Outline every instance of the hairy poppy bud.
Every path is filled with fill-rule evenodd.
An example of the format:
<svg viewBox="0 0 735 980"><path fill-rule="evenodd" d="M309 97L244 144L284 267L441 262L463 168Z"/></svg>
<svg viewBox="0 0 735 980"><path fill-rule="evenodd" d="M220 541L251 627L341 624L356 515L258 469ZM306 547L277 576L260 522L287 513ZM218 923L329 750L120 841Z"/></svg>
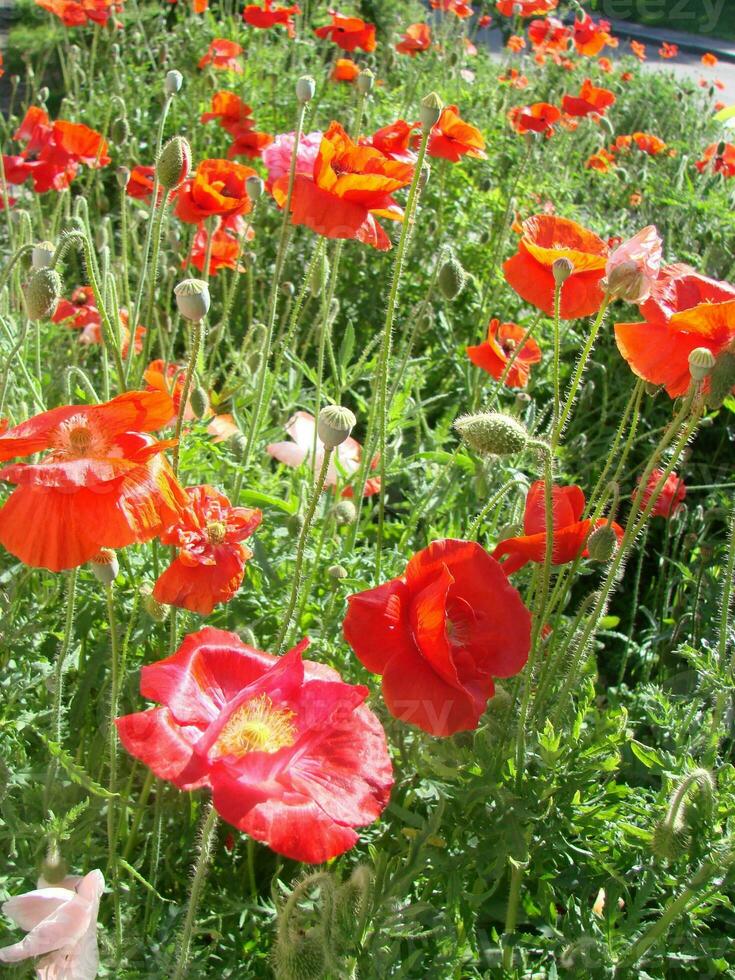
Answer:
<svg viewBox="0 0 735 980"><path fill-rule="evenodd" d="M480 414L462 416L455 420L454 427L461 437L470 447L481 455L508 455L522 451L528 445L529 437L527 430L516 418L500 413L478 413Z"/></svg>
<svg viewBox="0 0 735 980"><path fill-rule="evenodd" d="M708 348L700 347L691 351L688 358L690 373L693 380L697 382L705 379L712 371L716 363L716 359L712 353Z"/></svg>
<svg viewBox="0 0 735 980"><path fill-rule="evenodd" d="M305 74L297 80L295 89L297 99L301 104L305 104L311 101L315 95L316 85L314 78Z"/></svg>
<svg viewBox="0 0 735 980"><path fill-rule="evenodd" d="M567 257L562 257L553 261L552 270L554 280L557 286L561 286L574 272L574 265Z"/></svg>
<svg viewBox="0 0 735 980"><path fill-rule="evenodd" d="M341 526L352 524L356 520L357 514L357 510L353 502L348 499L343 499L333 506L330 512L336 524Z"/></svg>
<svg viewBox="0 0 735 980"><path fill-rule="evenodd" d="M204 280L192 279L184 279L173 288L179 312L184 318L193 322L199 322L207 315L211 302L208 284Z"/></svg>
<svg viewBox="0 0 735 980"><path fill-rule="evenodd" d="M126 117L122 116L114 120L111 127L111 137L114 144L120 145L126 142L130 135L130 129L128 121Z"/></svg>
<svg viewBox="0 0 735 980"><path fill-rule="evenodd" d="M159 623L165 621L169 613L169 608L156 600L153 595L152 587L148 584L144 584L138 589L143 607L150 618Z"/></svg>
<svg viewBox="0 0 735 980"><path fill-rule="evenodd" d="M653 833L650 846L654 856L662 860L673 860L683 855L687 850L690 844L690 835L683 821L679 818L673 822L663 819L657 823Z"/></svg>
<svg viewBox="0 0 735 980"><path fill-rule="evenodd" d="M61 855L59 849L58 844L55 842L49 845L46 855L41 865L40 873L45 882L50 886L56 885L63 881L67 875L68 869L68 865Z"/></svg>
<svg viewBox="0 0 735 980"><path fill-rule="evenodd" d="M605 524L593 530L588 539L587 548L590 559L601 562L606 562L612 557L617 549L617 535L611 526Z"/></svg>
<svg viewBox="0 0 735 980"><path fill-rule="evenodd" d="M44 104L48 99L50 94L49 87L44 86L39 89L38 94L38 99L39 103Z"/></svg>
<svg viewBox="0 0 735 980"><path fill-rule="evenodd" d="M421 124L424 131L431 130L440 118L443 107L442 100L436 92L433 91L421 100L419 115Z"/></svg>
<svg viewBox="0 0 735 980"><path fill-rule="evenodd" d="M442 265L439 272L438 279L439 288L446 299L451 300L460 294L466 282L466 273L459 261L454 256L450 256Z"/></svg>
<svg viewBox="0 0 735 980"><path fill-rule="evenodd" d="M46 268L50 266L53 260L55 252L55 247L51 242L46 241L35 244L32 251L32 265L34 270Z"/></svg>
<svg viewBox="0 0 735 980"><path fill-rule="evenodd" d="M60 274L51 268L41 268L34 271L25 287L24 293L29 317L34 320L47 318L52 314L62 293L63 286Z"/></svg>
<svg viewBox="0 0 735 980"><path fill-rule="evenodd" d="M112 549L106 548L102 548L97 555L90 559L89 564L94 575L101 584L106 585L111 585L115 580L119 572L119 564L115 553Z"/></svg>
<svg viewBox="0 0 735 980"><path fill-rule="evenodd" d="M176 94L181 90L183 83L183 76L181 72L175 69L167 71L164 81L164 91L167 96L171 96Z"/></svg>
<svg viewBox="0 0 735 980"><path fill-rule="evenodd" d="M196 417L200 419L205 415L209 407L209 399L207 391L201 386L197 386L191 391L190 404L192 409Z"/></svg>
<svg viewBox="0 0 735 980"><path fill-rule="evenodd" d="M327 573L330 579L336 582L348 577L348 572L342 565L333 565L328 568Z"/></svg>
<svg viewBox="0 0 735 980"><path fill-rule="evenodd" d="M325 941L320 929L313 928L303 934L295 930L284 930L279 936L274 948L273 957L274 974L280 980L321 980L325 975L326 958Z"/></svg>
<svg viewBox="0 0 735 980"><path fill-rule="evenodd" d="M262 196L264 189L264 183L261 177L257 175L251 175L246 180L246 191L249 199L253 204Z"/></svg>
<svg viewBox="0 0 735 980"><path fill-rule="evenodd" d="M116 179L119 187L122 189L126 188L130 178L130 169L124 166L121 166L116 169Z"/></svg>
<svg viewBox="0 0 735 980"><path fill-rule="evenodd" d="M191 150L187 140L179 136L175 136L170 139L162 149L156 164L156 174L161 185L165 190L172 191L179 187L187 177L191 168Z"/></svg>
<svg viewBox="0 0 735 980"><path fill-rule="evenodd" d="M355 415L347 408L335 405L329 405L320 410L317 422L317 432L320 439L327 449L333 449L346 441L356 423Z"/></svg>
<svg viewBox="0 0 735 980"><path fill-rule="evenodd" d="M241 460L244 455L247 445L247 440L244 434L240 432L237 432L232 435L228 441L229 447L235 457Z"/></svg>
<svg viewBox="0 0 735 980"><path fill-rule="evenodd" d="M358 90L361 94L366 95L372 91L374 85L375 79L373 72L369 69L364 69L357 75L356 83Z"/></svg>

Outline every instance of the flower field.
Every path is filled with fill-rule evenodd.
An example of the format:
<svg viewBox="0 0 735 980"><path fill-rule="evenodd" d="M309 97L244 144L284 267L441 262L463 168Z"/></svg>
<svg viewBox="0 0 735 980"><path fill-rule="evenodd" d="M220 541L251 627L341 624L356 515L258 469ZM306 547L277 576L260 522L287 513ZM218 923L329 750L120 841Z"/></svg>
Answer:
<svg viewBox="0 0 735 980"><path fill-rule="evenodd" d="M735 773L732 762L735 681L733 451L735 436L735 148L719 81L648 71L646 62L678 59L678 46L624 41L592 6L575 0L365 1L340 8L206 0L20 0L4 57L0 237L0 818L3 975L51 980L166 977L308 980L735 977ZM488 39L501 29L502 55L490 55Z"/></svg>

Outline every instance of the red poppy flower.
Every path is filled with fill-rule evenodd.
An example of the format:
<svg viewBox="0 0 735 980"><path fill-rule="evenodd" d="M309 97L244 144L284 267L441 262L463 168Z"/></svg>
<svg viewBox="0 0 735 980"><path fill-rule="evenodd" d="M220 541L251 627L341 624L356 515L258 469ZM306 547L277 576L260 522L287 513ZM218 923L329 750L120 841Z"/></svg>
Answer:
<svg viewBox="0 0 735 980"><path fill-rule="evenodd" d="M701 62L704 66L709 67L713 67L718 64L718 60L716 56L709 52L704 54L701 58Z"/></svg>
<svg viewBox="0 0 735 980"><path fill-rule="evenodd" d="M452 162L457 162L465 155L480 159L486 159L487 155L484 151L485 141L478 129L461 119L456 105L451 105L444 108L430 135L427 150L428 155L435 158L446 159Z"/></svg>
<svg viewBox="0 0 735 980"><path fill-rule="evenodd" d="M402 220L403 213L390 195L411 182L413 169L410 165L389 159L375 148L355 145L349 138L340 124L333 121L322 139L311 178L297 173L291 202L292 224L308 226L317 233L329 238L356 239L381 250L391 248L390 240L376 220L375 216ZM279 206L284 206L287 197L288 175L274 181L272 193Z"/></svg>
<svg viewBox="0 0 735 980"><path fill-rule="evenodd" d="M111 163L107 151L108 146L101 134L84 125L58 120L52 123L44 110L39 107L30 107L13 138L26 144L19 157L5 157L6 167L6 180L10 183L22 183L30 176L33 180L35 192L42 193L52 189L62 190L67 188L76 175L80 163L96 169Z"/></svg>
<svg viewBox="0 0 735 980"><path fill-rule="evenodd" d="M563 110L573 116L586 116L591 114L604 115L607 109L615 103L616 99L615 94L604 88L596 87L590 79L585 79L578 96L564 95L562 101Z"/></svg>
<svg viewBox="0 0 735 980"><path fill-rule="evenodd" d="M519 16L525 18L548 13L553 10L558 6L558 0L497 0L496 6L499 13L504 16L509 17Z"/></svg>
<svg viewBox="0 0 735 980"><path fill-rule="evenodd" d="M672 472L667 478L662 487L651 512L652 517L662 517L667 519L676 515L681 508L687 492L685 484L676 473ZM640 504L641 510L645 510L665 471L660 469L655 469L651 474L646 484Z"/></svg>
<svg viewBox="0 0 735 980"><path fill-rule="evenodd" d="M676 58L679 53L679 47L675 44L667 42L663 42L661 47L659 49L659 54L662 59L669 59Z"/></svg>
<svg viewBox="0 0 735 980"><path fill-rule="evenodd" d="M334 67L330 76L333 81L340 81L350 83L354 81L360 73L360 68L352 59L346 58L340 58L335 61Z"/></svg>
<svg viewBox="0 0 735 980"><path fill-rule="evenodd" d="M220 220L214 232L210 252L209 276L215 276L220 269L225 268L240 272L246 271L239 263L244 241L251 241L254 237L254 230L241 216L236 217ZM204 223L198 228L193 240L189 256L189 262L200 271L204 271L204 265L208 248L209 233ZM187 266L185 261L182 266Z"/></svg>
<svg viewBox="0 0 735 980"><path fill-rule="evenodd" d="M414 133L419 124L410 124L400 118L395 122L376 131L365 143L378 150L388 158L413 165L416 160L416 153L410 149Z"/></svg>
<svg viewBox="0 0 735 980"><path fill-rule="evenodd" d="M243 48L238 43L221 38L212 40L207 51L197 64L200 70L210 65L216 70L227 70L243 74L244 68L238 59L243 52Z"/></svg>
<svg viewBox="0 0 735 980"><path fill-rule="evenodd" d="M667 148L667 144L657 136L650 134L639 132L635 132L631 138L636 145L638 149L647 154L653 156L661 155ZM624 139L620 137L617 139Z"/></svg>
<svg viewBox="0 0 735 980"><path fill-rule="evenodd" d="M185 790L209 786L214 806L224 820L290 859L312 863L325 862L352 847L359 839L354 829L376 821L387 804L393 781L385 734L375 715L364 705L368 688L344 683L337 672L324 664L301 660L307 639L284 656L276 657L243 644L236 635L209 627L186 637L176 654L141 669L141 695L164 706L118 718L116 723L121 743L159 777Z"/></svg>
<svg viewBox="0 0 735 980"><path fill-rule="evenodd" d="M492 16L486 14L478 17L477 25L479 29L486 29L491 25L492 21Z"/></svg>
<svg viewBox="0 0 735 980"><path fill-rule="evenodd" d="M508 84L515 89L522 90L528 87L529 81L528 77L522 74L515 68L511 67L507 73L498 77L498 81L502 84Z"/></svg>
<svg viewBox="0 0 735 980"><path fill-rule="evenodd" d="M704 152L701 160L697 161L695 165L700 173L710 170L715 173L719 173L728 178L735 177L735 146L731 143L714 143L707 147Z"/></svg>
<svg viewBox="0 0 735 980"><path fill-rule="evenodd" d="M633 54L638 60L642 62L646 60L646 46L639 42L632 40L630 46Z"/></svg>
<svg viewBox="0 0 735 980"><path fill-rule="evenodd" d="M126 192L129 197L139 200L150 201L152 197L154 184L155 170L154 166L140 165L135 165L132 169L126 187ZM159 186L158 197L159 201L163 193L163 188Z"/></svg>
<svg viewBox="0 0 735 980"><path fill-rule="evenodd" d="M580 519L585 507L585 495L579 486L553 486L552 491L552 526L553 530L552 565L559 565L569 563L581 555L586 555L586 542L592 527L591 519ZM526 499L523 536L507 539L499 543L493 552L493 557L499 560L506 557L501 566L508 576L521 569L529 562L544 563L546 554L547 531L544 481L536 481L530 487ZM623 529L613 521L612 527L618 538L622 539ZM608 521L601 519L596 522L595 527L605 525Z"/></svg>
<svg viewBox="0 0 735 980"><path fill-rule="evenodd" d="M510 52L519 53L524 50L526 46L526 42L524 37L517 35L511 35L506 42L506 47Z"/></svg>
<svg viewBox="0 0 735 980"><path fill-rule="evenodd" d="M534 48L539 48L544 51L555 52L563 52L567 50L572 36L572 30L564 25L560 20L554 17L532 20L528 27L528 35Z"/></svg>
<svg viewBox="0 0 735 980"><path fill-rule="evenodd" d="M395 46L397 52L414 56L418 53L429 49L432 42L431 31L429 25L425 23L416 23L410 25L402 36L402 40Z"/></svg>
<svg viewBox="0 0 735 980"><path fill-rule="evenodd" d="M95 304L95 297L91 287L84 286L75 289L70 300L60 299L51 318L54 323L66 323L69 328L82 330L78 341L83 344L102 344L101 316ZM120 308L120 338L122 355L126 356L130 342L129 315L125 308ZM135 353L141 353L146 328L138 324L135 336Z"/></svg>
<svg viewBox="0 0 735 980"><path fill-rule="evenodd" d="M368 53L373 51L376 46L376 32L375 25L367 23L360 18L341 15L333 11L331 24L316 29L315 33L319 38L331 40L344 50L350 52L360 49Z"/></svg>
<svg viewBox="0 0 735 980"><path fill-rule="evenodd" d="M441 10L446 13L451 13L459 19L465 19L471 17L473 13L473 8L463 0L430 0L430 6L434 9Z"/></svg>
<svg viewBox="0 0 735 980"><path fill-rule="evenodd" d="M596 57L605 46L617 47L617 41L609 33L611 25L608 21L600 20L596 24L589 14L585 14L584 19L575 19L573 28L574 42L578 54L589 57Z"/></svg>
<svg viewBox="0 0 735 980"><path fill-rule="evenodd" d="M162 454L173 441L156 442L148 433L165 425L174 413L170 397L162 393L132 391L101 405L60 407L41 414L7 431L0 439L0 461L48 450L48 454L36 463L17 463L0 470L0 479L17 485L0 512L0 544L26 564L56 571L81 565L104 548L119 548L156 537L177 518L187 500Z"/></svg>
<svg viewBox="0 0 735 980"><path fill-rule="evenodd" d="M585 168L595 170L604 173L608 173L614 168L615 162L615 157L608 151L603 148L590 156L585 163Z"/></svg>
<svg viewBox="0 0 735 980"><path fill-rule="evenodd" d="M83 26L88 23L107 24L113 13L122 10L122 3L114 0L35 0L37 5L59 18L66 27L72 27Z"/></svg>
<svg viewBox="0 0 735 980"><path fill-rule="evenodd" d="M256 159L261 158L263 151L274 142L274 137L268 133L255 131L246 131L238 135L228 149L227 154L228 159L238 156L242 156L252 159Z"/></svg>
<svg viewBox="0 0 735 980"><path fill-rule="evenodd" d="M523 299L550 315L554 316L554 298L555 284L552 268L554 262L561 257L569 259L574 270L562 287L560 309L562 319L574 319L595 314L599 309L604 297L599 283L604 275L609 249L607 244L595 234L573 221L549 215L536 215L523 222L518 253L506 262L503 267L506 280Z"/></svg>
<svg viewBox="0 0 735 980"><path fill-rule="evenodd" d="M476 728L490 698L495 694L493 678L514 676L525 666L530 646L530 615L516 590L511 586L499 565L478 543L448 539L434 542L411 558L404 574L373 589L350 596L343 634L367 670L382 675L382 690L388 710L400 720L412 723L432 734L442 736Z"/></svg>
<svg viewBox="0 0 735 980"><path fill-rule="evenodd" d="M514 354L526 331L522 327L514 323L502 323L497 319L492 319L488 328L487 340L480 345L467 347L467 353L470 361L490 374L497 380L501 378L508 362ZM529 338L516 356L504 383L509 387L526 387L532 365L541 361L541 351L536 342Z"/></svg>
<svg viewBox="0 0 735 980"><path fill-rule="evenodd" d="M177 523L168 528L161 536L162 543L178 549L177 556L155 583L153 595L158 602L187 609L205 616L211 613L215 605L227 602L237 593L243 581L246 562L253 554L242 542L261 524L262 514L260 510L231 506L228 498L207 484L188 488L189 506L185 509Z"/></svg>
<svg viewBox="0 0 735 980"><path fill-rule="evenodd" d="M251 203L246 190L247 178L257 173L252 168L224 159L206 159L199 164L193 176L184 182L180 189L176 209L176 215L185 222L197 224L214 214L223 217L248 213L251 209Z"/></svg>
<svg viewBox="0 0 735 980"><path fill-rule="evenodd" d="M550 136L554 131L554 125L561 119L561 111L556 107L550 104L542 102L524 106L516 106L509 111L509 119L514 130L522 135L531 132L544 133Z"/></svg>
<svg viewBox="0 0 735 980"><path fill-rule="evenodd" d="M243 20L250 25L259 29L268 29L278 25L286 27L287 33L290 38L295 37L295 25L294 16L301 13L301 9L296 5L288 7L282 6L273 6L273 0L264 0L264 7L253 4L247 4L243 12Z"/></svg>
<svg viewBox="0 0 735 980"><path fill-rule="evenodd" d="M243 101L236 93L221 89L213 94L211 104L211 110L202 114L199 122L206 123L216 119L222 128L234 137L254 127L254 121L252 117L252 108Z"/></svg>

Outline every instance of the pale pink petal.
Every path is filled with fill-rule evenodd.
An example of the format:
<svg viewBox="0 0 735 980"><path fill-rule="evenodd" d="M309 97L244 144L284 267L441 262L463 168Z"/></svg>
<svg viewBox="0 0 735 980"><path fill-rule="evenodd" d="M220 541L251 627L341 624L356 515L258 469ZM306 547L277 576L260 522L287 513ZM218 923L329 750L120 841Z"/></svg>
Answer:
<svg viewBox="0 0 735 980"><path fill-rule="evenodd" d="M287 422L285 428L287 433L294 442L306 452L310 454L312 450L316 425L314 416L307 412L303 411L298 411ZM317 438L317 449L323 448L321 442Z"/></svg>
<svg viewBox="0 0 735 980"><path fill-rule="evenodd" d="M271 456L286 465L294 467L298 467L307 459L308 452L292 442L284 441L267 445L266 450Z"/></svg>
<svg viewBox="0 0 735 980"><path fill-rule="evenodd" d="M58 886L54 887L48 886L9 899L2 905L2 911L20 927L26 931L30 931L40 922L73 897L66 888Z"/></svg>

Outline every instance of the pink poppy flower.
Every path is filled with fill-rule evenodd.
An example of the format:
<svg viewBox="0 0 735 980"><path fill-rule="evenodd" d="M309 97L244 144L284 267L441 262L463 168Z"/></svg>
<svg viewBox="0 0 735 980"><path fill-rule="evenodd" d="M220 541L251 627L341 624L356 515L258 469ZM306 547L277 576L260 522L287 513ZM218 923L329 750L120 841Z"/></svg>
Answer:
<svg viewBox="0 0 735 980"><path fill-rule="evenodd" d="M291 132L277 135L272 143L262 151L262 159L268 171L268 186L280 177L289 175L295 135ZM301 135L297 157L296 173L303 176L312 177L315 161L317 157L322 138L322 133L316 131Z"/></svg>
<svg viewBox="0 0 735 980"><path fill-rule="evenodd" d="M652 288L659 275L662 258L662 241L655 226L650 225L614 249L607 260L606 271L606 282L608 295L615 299L620 299L633 303L642 303L650 296Z"/></svg>
<svg viewBox="0 0 735 980"><path fill-rule="evenodd" d="M28 934L23 939L13 945L0 949L0 962L16 963L32 957L42 957L36 964L37 976L43 980L61 980L68 977L77 980L92 980L97 975L99 960L96 931L99 902L104 890L104 879L100 870L93 870L83 877L68 877L59 885L48 887L42 878L38 883L45 886L10 899L2 905L3 912Z"/></svg>

